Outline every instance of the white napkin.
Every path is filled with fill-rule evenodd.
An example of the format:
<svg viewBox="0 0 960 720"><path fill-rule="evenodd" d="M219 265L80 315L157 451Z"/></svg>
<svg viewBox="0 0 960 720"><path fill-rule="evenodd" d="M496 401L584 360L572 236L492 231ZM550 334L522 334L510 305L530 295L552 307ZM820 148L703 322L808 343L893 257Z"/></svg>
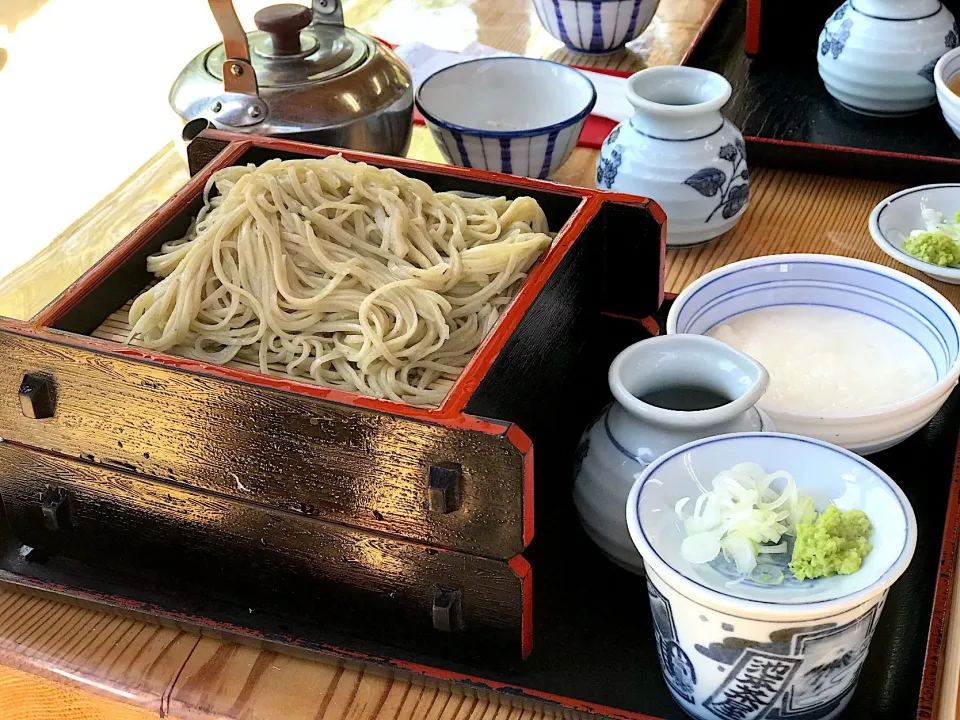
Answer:
<svg viewBox="0 0 960 720"><path fill-rule="evenodd" d="M514 54L501 51L479 43L473 42L458 53L438 50L422 43L411 43L398 46L395 51L412 72L414 86L418 87L427 77L440 70L467 60L483 57L504 56L514 56ZM623 122L633 115L633 109L625 97L626 78L583 70L579 70L591 80L597 92L598 98L592 114L610 119L616 122Z"/></svg>

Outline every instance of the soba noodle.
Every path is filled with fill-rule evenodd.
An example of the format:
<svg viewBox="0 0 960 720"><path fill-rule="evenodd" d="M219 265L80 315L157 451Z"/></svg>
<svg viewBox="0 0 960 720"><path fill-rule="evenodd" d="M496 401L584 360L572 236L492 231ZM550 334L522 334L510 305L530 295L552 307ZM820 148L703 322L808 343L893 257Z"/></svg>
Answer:
<svg viewBox="0 0 960 720"><path fill-rule="evenodd" d="M322 159L272 160L260 166L230 167L215 173L205 188L205 205L185 237L166 244L146 262L148 270L162 279L132 303L130 343L222 364L239 359L257 364L262 371L312 378L317 383L416 405L437 405L499 317L526 272L551 242L544 213L532 198L466 198L453 193L436 193L422 181L334 156Z"/></svg>

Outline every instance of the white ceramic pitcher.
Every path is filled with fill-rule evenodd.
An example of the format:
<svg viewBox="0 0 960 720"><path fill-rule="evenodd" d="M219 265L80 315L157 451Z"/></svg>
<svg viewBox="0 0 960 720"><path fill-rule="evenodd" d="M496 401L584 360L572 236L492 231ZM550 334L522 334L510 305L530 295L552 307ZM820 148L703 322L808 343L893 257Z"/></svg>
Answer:
<svg viewBox="0 0 960 720"><path fill-rule="evenodd" d="M755 405L766 390L770 379L765 369L747 355L711 337L696 335L671 335L644 340L627 348L616 357L609 370L608 381L615 400L582 436L575 465L574 501L585 531L608 557L631 572L643 573L642 560L630 537L625 518L626 499L636 479L650 463L668 451L699 438L735 432L773 431L773 423Z"/></svg>

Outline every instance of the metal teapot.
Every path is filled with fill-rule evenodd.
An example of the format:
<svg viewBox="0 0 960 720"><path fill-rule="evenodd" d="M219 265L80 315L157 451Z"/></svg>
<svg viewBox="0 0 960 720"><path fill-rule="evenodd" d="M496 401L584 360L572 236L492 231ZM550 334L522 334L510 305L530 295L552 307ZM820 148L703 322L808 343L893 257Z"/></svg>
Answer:
<svg viewBox="0 0 960 720"><path fill-rule="evenodd" d="M245 34L231 0L208 0L224 41L211 47L193 59L180 74L170 92L169 103L185 122L184 139L189 139L206 127L271 136L387 154L403 155L408 147L412 129L413 89L410 71L385 44L344 26L340 0L313 0L312 9L296 4L273 5L257 12L254 19L259 30Z"/></svg>

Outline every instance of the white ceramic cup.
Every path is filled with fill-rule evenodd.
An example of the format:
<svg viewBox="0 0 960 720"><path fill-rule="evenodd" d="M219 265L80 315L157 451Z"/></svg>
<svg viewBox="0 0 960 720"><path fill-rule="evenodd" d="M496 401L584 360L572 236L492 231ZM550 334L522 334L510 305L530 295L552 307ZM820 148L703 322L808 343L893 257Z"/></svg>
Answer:
<svg viewBox="0 0 960 720"><path fill-rule="evenodd" d="M955 135L960 139L960 97L948 88L948 84L954 76L960 75L960 47L945 54L941 57L934 69L934 79L937 97L943 117Z"/></svg>
<svg viewBox="0 0 960 720"><path fill-rule="evenodd" d="M848 451L817 441L792 435L747 433L698 440L669 453L651 464L631 489L626 510L630 534L645 563L655 640L665 681L677 703L691 716L700 720L756 720L770 717L827 720L841 714L851 698L890 587L909 566L916 544L916 520L910 504L897 485L874 465ZM685 533L673 509L679 498L699 496L698 483L708 486L715 475L741 462L756 462L769 472L785 470L792 474L800 491L813 497L820 512L831 500L840 510L863 509L875 529L869 540L874 546L856 573L800 582L786 572L782 585L764 585L749 580L739 582L723 563L692 567L678 552Z"/></svg>

